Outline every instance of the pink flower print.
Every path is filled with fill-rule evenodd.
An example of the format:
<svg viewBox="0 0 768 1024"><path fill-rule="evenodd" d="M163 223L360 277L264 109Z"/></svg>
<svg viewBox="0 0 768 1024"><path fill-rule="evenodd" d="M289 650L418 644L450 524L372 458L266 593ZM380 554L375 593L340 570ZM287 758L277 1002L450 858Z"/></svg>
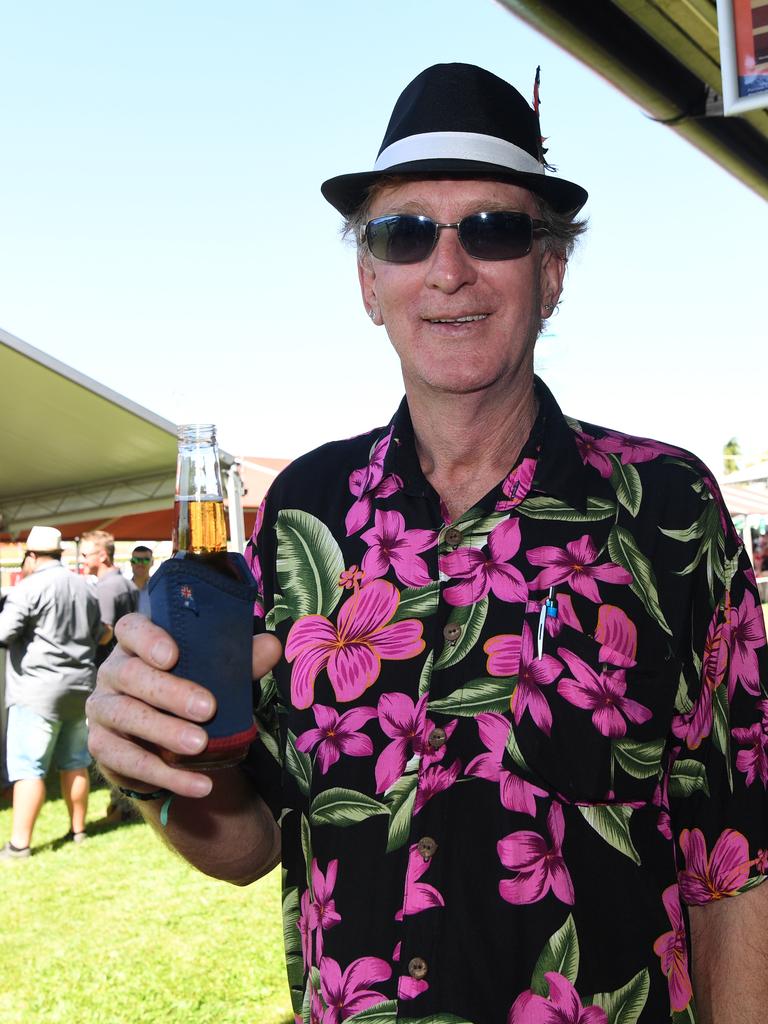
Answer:
<svg viewBox="0 0 768 1024"><path fill-rule="evenodd" d="M441 572L450 577L462 581L445 589L443 595L447 603L456 606L468 605L479 601L492 591L497 598L504 601L525 601L527 597L527 586L520 571L507 563L518 551L520 544L520 525L518 519L509 519L496 526L488 537L488 557L476 548L465 547L441 556L439 560Z"/></svg>
<svg viewBox="0 0 768 1024"><path fill-rule="evenodd" d="M592 721L595 727L603 736L614 738L625 736L627 728L625 718L638 725L650 720L653 714L647 707L625 696L626 690L625 670L604 668L600 675L578 656L564 648L558 648L558 655L567 665L575 678L563 677L558 684L558 693L571 704L592 711Z"/></svg>
<svg viewBox="0 0 768 1024"><path fill-rule="evenodd" d="M558 636L565 625L583 634L583 629L579 620L574 611L570 595L563 593L556 597L557 615L545 617L545 630L547 635L554 638ZM545 602L541 600L527 600L526 605L526 614L538 613Z"/></svg>
<svg viewBox="0 0 768 1024"><path fill-rule="evenodd" d="M732 697L737 681L741 683L745 690L753 696L760 696L760 686L757 650L766 644L764 621L761 606L757 604L752 593L747 589L740 607L732 609L730 619L730 640L731 658L729 678L729 697Z"/></svg>
<svg viewBox="0 0 768 1024"><path fill-rule="evenodd" d="M412 844L409 849L409 857L405 887L405 894L403 906L395 915L396 921L402 921L405 916L413 915L427 909L445 905L443 897L434 886L420 881L421 877L426 873L432 862L423 858L418 849L418 844Z"/></svg>
<svg viewBox="0 0 768 1024"><path fill-rule="evenodd" d="M502 805L507 809L535 816L536 812L535 796L547 796L545 790L531 784L509 771L501 768L502 760L512 723L501 714L493 712L477 714L476 719L481 741L486 747L489 753L478 755L467 765L465 774L479 777L500 784L500 797Z"/></svg>
<svg viewBox="0 0 768 1024"><path fill-rule="evenodd" d="M735 894L741 886L745 884L749 875L749 852L747 838L731 828L721 833L714 845L711 856L707 859L706 842L703 834L698 828L691 831L684 829L680 836L680 845L686 860L686 868L679 873L680 893L688 905L701 905Z"/></svg>
<svg viewBox="0 0 768 1024"><path fill-rule="evenodd" d="M340 915L336 912L335 905L332 895L337 876L338 860L334 859L329 862L324 876L320 870L316 859L312 859L311 872L313 899L309 911L309 927L316 932L316 943L317 963L323 958L323 932L330 929L341 921Z"/></svg>
<svg viewBox="0 0 768 1024"><path fill-rule="evenodd" d="M377 760L375 771L378 793L386 792L403 773L410 753L422 755L422 766L426 766L429 762L442 760L447 749L445 745L435 751L427 742L427 737L434 727L434 723L426 717L427 694L423 695L415 706L411 698L404 694L395 692L382 695L377 710L381 729L392 741L384 749ZM454 732L457 723L455 719L444 727L447 738Z"/></svg>
<svg viewBox="0 0 768 1024"><path fill-rule="evenodd" d="M373 744L369 737L357 731L365 722L376 717L376 709L368 707L358 707L339 715L333 708L317 704L313 708L317 727L301 734L296 741L296 748L303 752L310 752L317 745L317 758L322 774L326 774L329 768L338 761L342 753L352 756L370 756L373 752Z"/></svg>
<svg viewBox="0 0 768 1024"><path fill-rule="evenodd" d="M614 451L620 455L621 464L637 464L651 461L663 454L675 457L684 457L687 453L681 448L645 438L640 438L614 431L606 431L601 441L606 444L612 442L615 446Z"/></svg>
<svg viewBox="0 0 768 1024"><path fill-rule="evenodd" d="M389 980L392 972L388 963L380 958L372 957L364 957L356 959L342 972L338 962L325 956L320 962L320 973L322 994L328 1008L322 1024L336 1024L361 1011L380 1002L387 1001L382 993L367 987L372 984Z"/></svg>
<svg viewBox="0 0 768 1024"><path fill-rule="evenodd" d="M679 894L678 885L673 885L664 890L662 898L671 926L671 930L661 935L655 942L653 948L655 953L660 957L662 970L668 980L671 1007L675 1011L683 1011L692 999L692 987L688 969L688 962L686 932Z"/></svg>
<svg viewBox="0 0 768 1024"><path fill-rule="evenodd" d="M309 968L312 963L312 927L310 923L311 917L311 898L309 890L305 890L302 894L300 902L300 914L297 924L301 936L302 954L305 968Z"/></svg>
<svg viewBox="0 0 768 1024"><path fill-rule="evenodd" d="M713 725L713 696L716 689L723 681L727 665L728 651L728 627L717 609L710 621L704 647L701 671L701 683L698 696L691 711L683 715L674 715L671 725L673 734L684 741L691 751L699 747L703 739L710 735Z"/></svg>
<svg viewBox="0 0 768 1024"><path fill-rule="evenodd" d="M747 728L734 728L731 733L738 743L747 744L747 748L738 752L736 759L737 769L746 775L747 786L751 786L758 777L764 788L768 787L768 701L764 700L757 703L762 713L762 720Z"/></svg>
<svg viewBox="0 0 768 1024"><path fill-rule="evenodd" d="M285 656L289 663L294 662L291 677L291 701L295 708L308 708L313 702L315 680L319 672L326 667L337 701L347 702L357 698L378 679L382 659L403 660L415 657L423 651L425 645L422 636L423 624L413 618L388 625L396 612L399 601L399 592L395 586L385 580L375 580L356 589L340 608L336 626L322 615L312 614L303 617L293 624L286 639Z"/></svg>
<svg viewBox="0 0 768 1024"><path fill-rule="evenodd" d="M244 557L258 590L258 595L254 601L253 612L254 617L263 618L265 614L262 595L263 595L263 575L259 557L257 551L255 540L252 539L246 546L244 553Z"/></svg>
<svg viewBox="0 0 768 1024"><path fill-rule="evenodd" d="M402 481L393 473L384 478L383 471L384 460L392 438L392 427L388 434L377 443L366 466L352 472L349 479L349 488L355 499L346 516L347 537L354 534L369 521L374 499L388 497L402 487Z"/></svg>
<svg viewBox="0 0 768 1024"><path fill-rule="evenodd" d="M556 972L546 972L544 976L549 986L549 997L545 998L528 989L518 996L508 1014L507 1024L609 1024L606 1012L598 1006L589 1006L585 1008L575 988L566 977Z"/></svg>
<svg viewBox="0 0 768 1024"><path fill-rule="evenodd" d="M348 569L341 572L339 578L338 585L340 589L353 590L361 584L365 574L357 565L353 564Z"/></svg>
<svg viewBox="0 0 768 1024"><path fill-rule="evenodd" d="M406 1000L415 998L421 994L429 988L429 983L423 979L416 979L412 978L408 975L401 975L398 979L398 988L397 992L399 1000Z"/></svg>
<svg viewBox="0 0 768 1024"><path fill-rule="evenodd" d="M557 899L566 904L573 905L575 897L572 881L562 855L562 845L564 834L564 815L559 803L553 802L548 813L547 820L551 844L549 848L541 835L531 831L521 831L510 834L497 843L498 855L505 868L517 872L516 878L502 880L499 884L499 891L502 898L508 902L518 905L538 902L551 890Z"/></svg>
<svg viewBox="0 0 768 1024"><path fill-rule="evenodd" d="M417 791L412 814L417 814L426 803L430 799L437 793L445 790L454 784L461 773L462 767L460 760L455 760L449 769L444 769L435 763L420 773L418 778Z"/></svg>
<svg viewBox="0 0 768 1024"><path fill-rule="evenodd" d="M618 443L615 439L608 437L598 439L584 432L574 432L574 439L578 450L583 462L595 468L602 477L608 479L612 474L615 465L608 456L617 453L619 449Z"/></svg>
<svg viewBox="0 0 768 1024"><path fill-rule="evenodd" d="M524 458L505 479L502 484L502 491L506 498L496 502L495 511L501 511L509 510L520 504L527 496L532 486L538 461L532 458Z"/></svg>
<svg viewBox="0 0 768 1024"><path fill-rule="evenodd" d="M612 562L605 562L597 565L593 564L598 556L598 552L590 536L585 534L579 540L570 542L562 549L550 546L545 546L533 549L527 553L528 560L534 565L546 566L528 586L532 589L543 589L566 582L574 592L596 603L600 603L601 597L595 581L599 580L612 583L625 584L631 583L633 578L630 572Z"/></svg>
<svg viewBox="0 0 768 1024"><path fill-rule="evenodd" d="M599 607L597 626L593 637L602 645L598 656L600 662L626 668L636 666L637 638L637 627L622 609L605 603Z"/></svg>
<svg viewBox="0 0 768 1024"><path fill-rule="evenodd" d="M369 546L363 558L362 567L368 578L381 578L393 567L398 579L407 586L414 587L424 586L430 582L430 575L425 560L419 556L422 552L435 545L437 538L436 531L421 529L406 530L404 518L400 512L375 510L374 526L361 535L361 539Z"/></svg>
<svg viewBox="0 0 768 1024"><path fill-rule="evenodd" d="M539 659L534 653L532 633L528 624L524 623L521 636L501 635L489 639L484 646L484 652L488 654L487 671L492 676L517 676L517 683L511 697L510 707L514 714L515 723L519 725L526 708L529 712L537 727L547 735L551 733L552 717L551 710L540 688L552 683L562 671L562 665L553 656L545 654Z"/></svg>

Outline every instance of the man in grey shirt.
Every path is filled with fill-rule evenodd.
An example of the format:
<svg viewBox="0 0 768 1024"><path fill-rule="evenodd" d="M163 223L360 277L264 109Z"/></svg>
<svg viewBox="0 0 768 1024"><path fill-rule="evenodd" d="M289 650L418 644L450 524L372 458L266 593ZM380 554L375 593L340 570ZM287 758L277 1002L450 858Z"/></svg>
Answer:
<svg viewBox="0 0 768 1024"><path fill-rule="evenodd" d="M95 684L95 650L102 628L98 599L86 581L61 565L61 532L51 527L34 526L30 532L26 548L34 570L10 591L0 616L0 643L8 647L6 702L8 709L7 763L9 780L13 783L13 813L11 841L0 851L0 860L9 861L29 857L32 832L45 798L45 778L53 765L60 770L61 790L70 815L70 837L77 842L84 838L89 788L87 737L85 702Z"/></svg>
<svg viewBox="0 0 768 1024"><path fill-rule="evenodd" d="M100 640L96 656L97 668L104 662L116 644L114 636L114 627L122 616L137 611L139 592L135 584L128 580L114 564L115 545L113 536L105 531L96 530L84 533L81 538L80 554L87 572L97 578L96 592L101 610L101 619L105 629Z"/></svg>

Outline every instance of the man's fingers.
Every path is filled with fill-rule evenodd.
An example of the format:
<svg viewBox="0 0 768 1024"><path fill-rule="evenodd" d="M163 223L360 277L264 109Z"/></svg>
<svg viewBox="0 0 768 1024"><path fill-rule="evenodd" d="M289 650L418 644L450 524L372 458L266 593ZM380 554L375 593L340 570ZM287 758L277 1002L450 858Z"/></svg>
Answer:
<svg viewBox="0 0 768 1024"><path fill-rule="evenodd" d="M199 754L208 742L207 734L203 728L176 716L165 714L144 702L124 695L103 692L92 695L88 705L89 725L96 725L112 732L135 738L144 743L149 743L179 754Z"/></svg>
<svg viewBox="0 0 768 1024"><path fill-rule="evenodd" d="M137 657L124 657L116 666L114 674L117 684L114 688L148 704L183 718L203 722L212 718L216 708L215 698L206 688L192 681L171 675L144 663Z"/></svg>
<svg viewBox="0 0 768 1024"><path fill-rule="evenodd" d="M273 633L263 633L255 636L253 640L253 673L254 679L259 679L268 673L277 663L282 655L282 646L278 638Z"/></svg>
<svg viewBox="0 0 768 1024"><path fill-rule="evenodd" d="M122 785L128 788L165 789L180 796L191 797L203 797L208 795L212 787L212 780L204 774L175 768L169 765L153 751L144 748L126 738L107 731L98 726L89 729L89 748L108 778L117 785Z"/></svg>
<svg viewBox="0 0 768 1024"><path fill-rule="evenodd" d="M117 624L115 630L118 641L124 651L135 654L143 661L160 669L168 670L178 661L178 647L171 636L144 616L137 613L131 613L122 617Z"/></svg>

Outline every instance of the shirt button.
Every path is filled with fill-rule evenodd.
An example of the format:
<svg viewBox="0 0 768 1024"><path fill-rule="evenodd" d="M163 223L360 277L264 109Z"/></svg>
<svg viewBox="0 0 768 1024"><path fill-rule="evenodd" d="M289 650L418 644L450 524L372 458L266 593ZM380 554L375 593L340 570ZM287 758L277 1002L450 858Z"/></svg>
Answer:
<svg viewBox="0 0 768 1024"><path fill-rule="evenodd" d="M455 548L459 546L463 540L463 536L462 532L454 527L452 527L446 531L444 538L445 542L450 546Z"/></svg>
<svg viewBox="0 0 768 1024"><path fill-rule="evenodd" d="M419 853L425 861L430 860L437 850L437 843L433 838L425 836L419 840L417 847Z"/></svg>
<svg viewBox="0 0 768 1024"><path fill-rule="evenodd" d="M414 957L409 961L408 970L411 977L417 980L423 979L426 975L428 970L426 961L420 957Z"/></svg>
<svg viewBox="0 0 768 1024"><path fill-rule="evenodd" d="M444 628L443 633L444 637L447 642L452 644L456 642L459 638L461 636L462 628L460 624L456 622L449 622Z"/></svg>
<svg viewBox="0 0 768 1024"><path fill-rule="evenodd" d="M446 731L440 727L435 727L430 733L427 739L430 747L434 750L438 750L443 747L447 739Z"/></svg>

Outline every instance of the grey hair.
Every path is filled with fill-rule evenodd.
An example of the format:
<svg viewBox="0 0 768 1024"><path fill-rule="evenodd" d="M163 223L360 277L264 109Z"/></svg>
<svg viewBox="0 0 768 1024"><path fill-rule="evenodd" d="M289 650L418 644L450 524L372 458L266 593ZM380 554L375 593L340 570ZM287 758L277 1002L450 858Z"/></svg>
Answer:
<svg viewBox="0 0 768 1024"><path fill-rule="evenodd" d="M533 193L539 220L543 221L546 232L541 232L544 252L551 251L566 263L573 253L577 240L587 229L587 218L578 219L578 210L560 214L543 198ZM342 238L353 242L357 248L357 257L359 262L365 262L370 256L364 233L365 227L370 219L370 211L374 201L381 191L413 179L405 176L391 175L381 178L368 188L364 199L357 209L345 218L341 230Z"/></svg>

